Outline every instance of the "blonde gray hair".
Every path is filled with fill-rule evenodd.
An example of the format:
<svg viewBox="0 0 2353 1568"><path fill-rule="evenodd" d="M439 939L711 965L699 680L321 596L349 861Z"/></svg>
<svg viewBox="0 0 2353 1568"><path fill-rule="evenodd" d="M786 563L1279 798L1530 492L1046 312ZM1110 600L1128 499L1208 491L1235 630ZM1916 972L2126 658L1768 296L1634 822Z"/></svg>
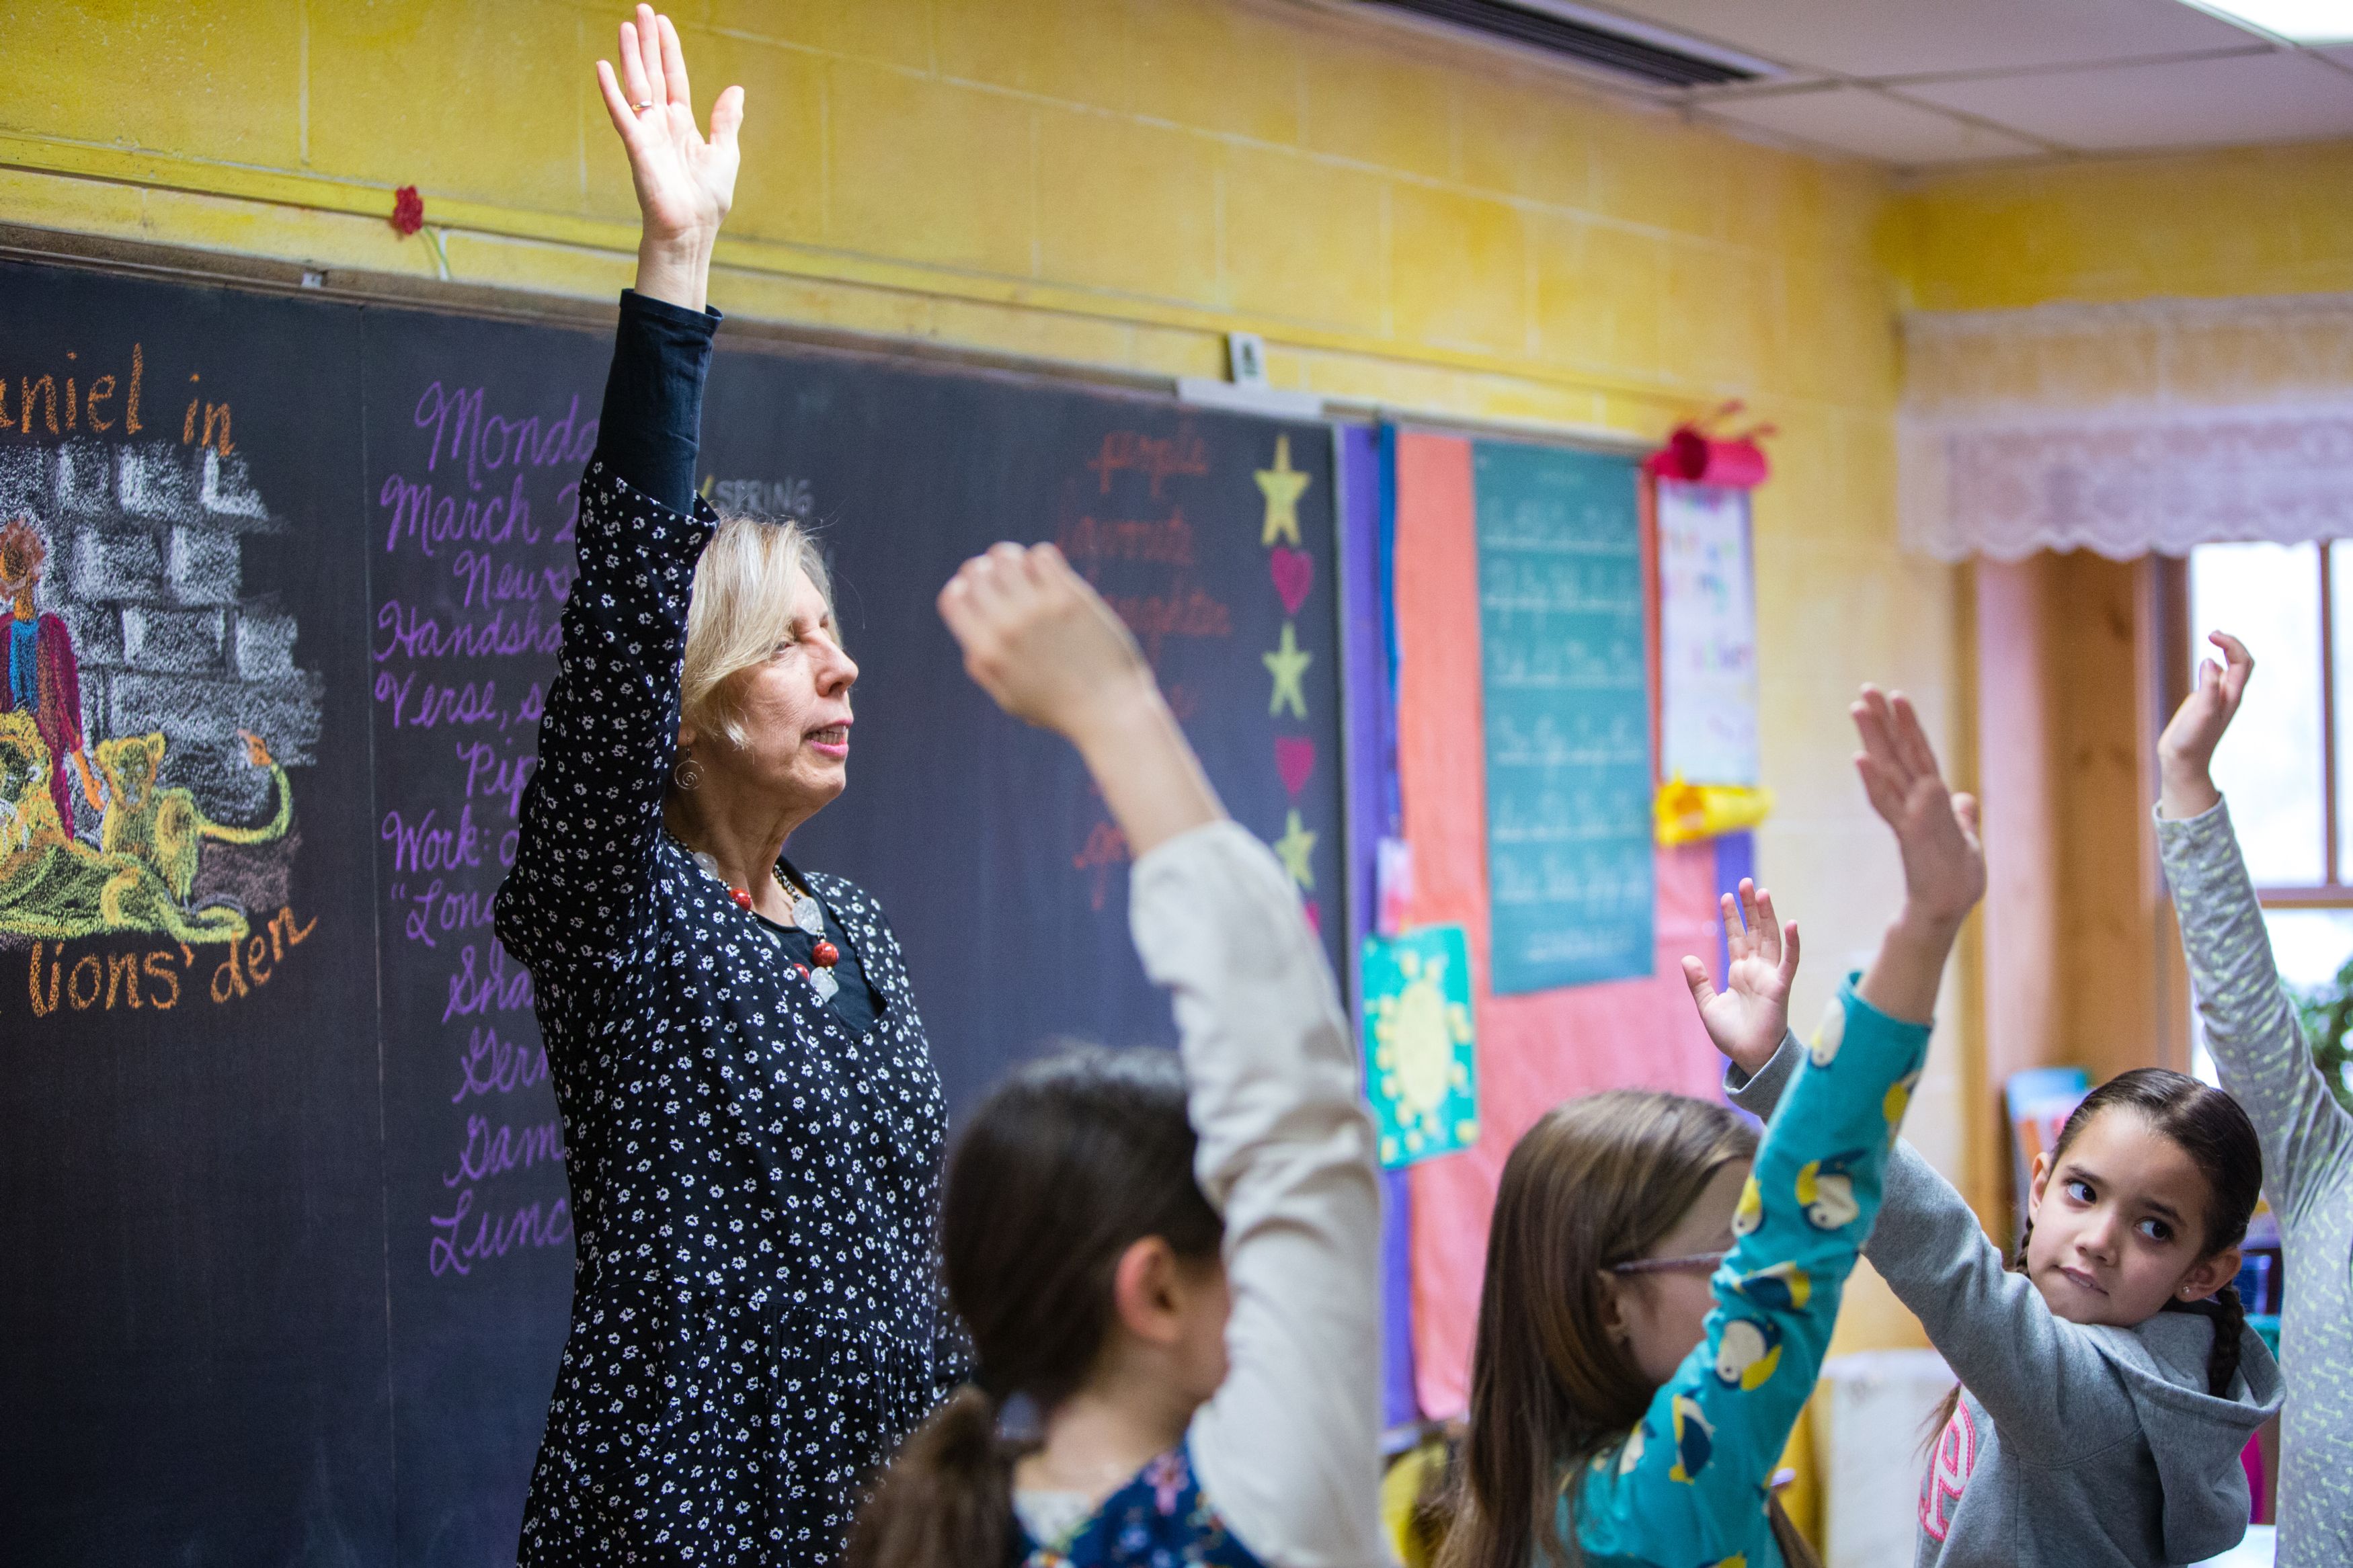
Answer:
<svg viewBox="0 0 2353 1568"><path fill-rule="evenodd" d="M831 585L824 563L809 534L799 522L736 516L723 519L697 562L691 588L681 674L681 720L701 733L720 735L737 747L746 744L737 675L765 661L791 635L796 579L805 575L832 611Z"/></svg>

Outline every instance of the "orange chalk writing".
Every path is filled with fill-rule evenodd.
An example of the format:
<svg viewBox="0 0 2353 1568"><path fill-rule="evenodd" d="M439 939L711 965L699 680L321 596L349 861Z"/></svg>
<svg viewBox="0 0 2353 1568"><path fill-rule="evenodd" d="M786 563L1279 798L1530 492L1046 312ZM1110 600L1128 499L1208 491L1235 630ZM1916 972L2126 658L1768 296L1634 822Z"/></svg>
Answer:
<svg viewBox="0 0 2353 1568"><path fill-rule="evenodd" d="M69 955L69 943L37 941L31 944L26 984L33 1016L40 1018L58 1012L171 1010L183 999L182 978L195 976L201 960L196 949L185 942L142 951L87 952ZM277 977L289 950L303 942L318 928L318 916L304 921L287 905L258 930L225 944L227 954L212 967L205 990L215 1002L226 1004L250 994ZM202 957L207 961L224 948L208 946Z"/></svg>
<svg viewBox="0 0 2353 1568"><path fill-rule="evenodd" d="M1188 567L1196 561L1194 533L1179 508L1164 520L1097 519L1087 515L1063 524L1058 531L1057 544L1074 563L1110 561L1139 562Z"/></svg>
<svg viewBox="0 0 2353 1568"><path fill-rule="evenodd" d="M1110 494L1113 475L1122 472L1137 472L1148 479L1151 496L1157 500L1163 495L1163 480L1175 475L1201 476L1209 471L1206 444L1187 423L1171 437L1152 437L1134 431L1113 431L1104 435L1095 456L1084 465L1099 477L1099 493Z"/></svg>
<svg viewBox="0 0 2353 1568"><path fill-rule="evenodd" d="M120 430L132 437L142 430L142 404L144 364L142 344L132 343L126 385L115 368L80 366L79 351L68 351L62 366L18 368L14 375L0 374L0 433L12 436L53 435L79 432L84 426L100 435ZM205 441L225 454L231 451L229 404L212 405L203 422ZM192 417L184 435L191 445L197 439L197 424ZM111 406L120 393L123 399L119 412Z"/></svg>

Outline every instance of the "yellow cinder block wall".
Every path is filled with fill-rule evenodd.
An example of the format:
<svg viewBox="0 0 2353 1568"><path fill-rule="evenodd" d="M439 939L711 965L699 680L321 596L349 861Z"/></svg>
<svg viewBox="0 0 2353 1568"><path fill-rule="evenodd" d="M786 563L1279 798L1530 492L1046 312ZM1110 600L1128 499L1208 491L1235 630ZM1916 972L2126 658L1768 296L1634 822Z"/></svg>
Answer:
<svg viewBox="0 0 2353 1568"><path fill-rule="evenodd" d="M1865 678L1905 687L1944 728L1957 710L1952 574L1895 552L1892 422L1897 375L1891 277L1878 248L1888 184L1877 172L1755 146L1599 99L1559 77L1290 0L688 0L674 8L701 99L734 81L749 91L744 171L712 297L733 313L1147 373L1221 374L1225 330L1263 331L1277 382L1424 415L1537 421L1649 437L1729 396L1774 424L1775 476L1756 504L1766 770L1780 804L1758 847L1768 880L1810 937L1800 1016L1810 1023L1844 969L1868 952L1900 887L1891 846L1852 778L1846 703ZM0 221L546 293L607 298L628 280L636 216L625 167L591 78L622 8L530 0L223 0L204 6L42 4L5 8L16 82L0 104ZM1973 1103L1950 1023L1910 1119L1915 1139L1950 1168ZM1843 1346L1917 1342L1916 1328L1873 1281L1856 1289L1840 1329ZM399 184L421 187L428 231L403 241L384 220Z"/></svg>
<svg viewBox="0 0 2353 1568"><path fill-rule="evenodd" d="M2105 302L2160 296L2220 297L2353 290L2353 142L2338 142L1981 171L1930 179L1898 194L1888 205L1886 251L1905 304L1926 310L2011 309L2063 300Z"/></svg>

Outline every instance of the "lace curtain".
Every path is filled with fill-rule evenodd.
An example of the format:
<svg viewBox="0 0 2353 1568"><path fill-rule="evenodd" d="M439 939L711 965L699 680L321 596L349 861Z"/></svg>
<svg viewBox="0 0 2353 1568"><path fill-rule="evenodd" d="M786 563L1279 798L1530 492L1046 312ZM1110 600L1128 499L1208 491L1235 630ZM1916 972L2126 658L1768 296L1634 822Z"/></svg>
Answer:
<svg viewBox="0 0 2353 1568"><path fill-rule="evenodd" d="M2089 549L2116 560L2221 540L2295 542L2353 535L2353 294L2317 294L2222 300L2161 300L2107 305L2054 305L2023 310L1913 314L1905 320L1905 394L1898 417L1899 516L1905 546L1948 563L1978 554L2011 561L2040 550Z"/></svg>

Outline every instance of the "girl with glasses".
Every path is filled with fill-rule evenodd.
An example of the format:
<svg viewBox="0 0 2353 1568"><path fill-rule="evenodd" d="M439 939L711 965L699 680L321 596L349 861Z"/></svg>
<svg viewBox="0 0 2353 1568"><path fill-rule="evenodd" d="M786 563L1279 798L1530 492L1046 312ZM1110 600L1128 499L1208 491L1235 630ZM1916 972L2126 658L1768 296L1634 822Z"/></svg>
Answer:
<svg viewBox="0 0 2353 1568"><path fill-rule="evenodd" d="M1846 1281L1878 1207L1881 1172L1926 1053L1938 979L1959 924L1985 888L1973 801L1949 795L1910 704L1867 689L1854 712L1867 749L1858 763L1873 805L1895 831L1906 869L1907 899L1869 972L1841 994L1838 1024L1801 1068L1762 1142L1726 1107L1675 1095L1620 1089L1559 1106L1525 1136L1506 1162L1492 1226L1474 1356L1470 1421L1455 1519L1441 1561L1450 1568L1526 1568L1527 1563L1744 1563L1749 1568L1814 1560L1771 1498L1769 1479L1817 1376ZM1781 963L1795 972L1794 939Z"/></svg>

